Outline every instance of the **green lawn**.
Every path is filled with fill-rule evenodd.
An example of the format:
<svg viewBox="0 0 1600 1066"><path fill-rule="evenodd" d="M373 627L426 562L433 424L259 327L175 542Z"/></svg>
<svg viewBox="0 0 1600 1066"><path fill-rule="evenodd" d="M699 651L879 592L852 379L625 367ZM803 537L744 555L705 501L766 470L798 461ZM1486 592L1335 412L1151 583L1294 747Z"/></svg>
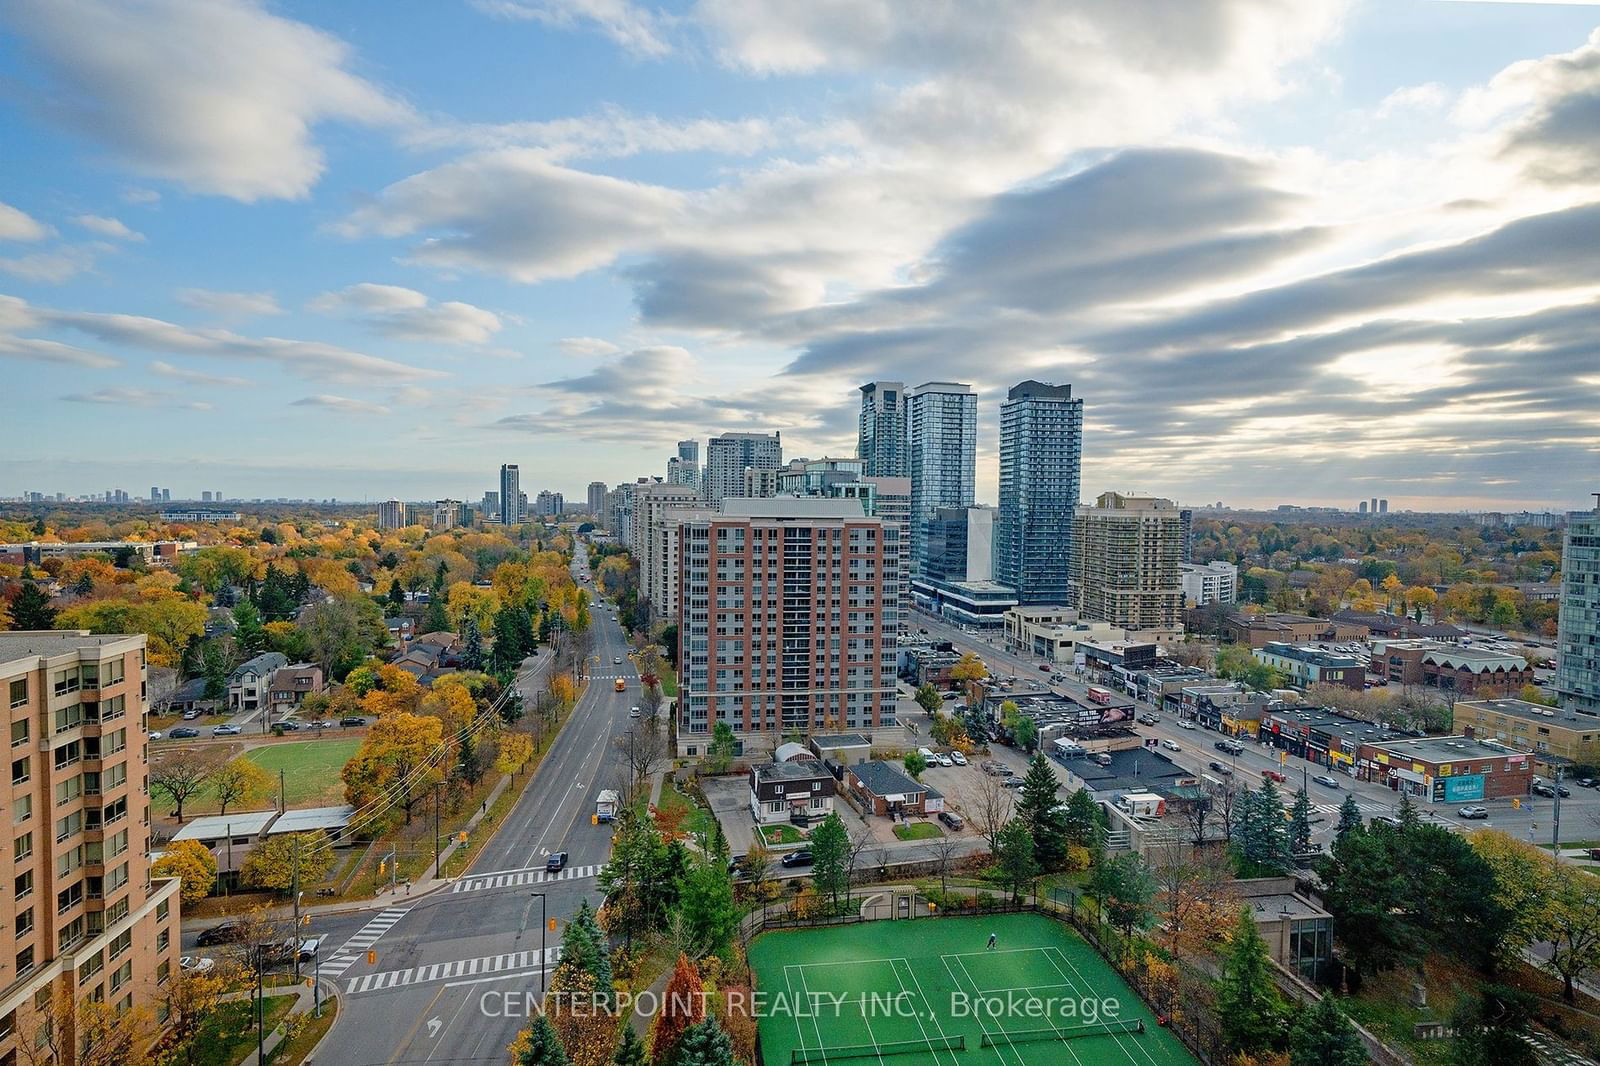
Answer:
<svg viewBox="0 0 1600 1066"><path fill-rule="evenodd" d="M711 813L699 805L691 798L679 790L671 780L664 783L658 808L665 811L681 810L685 812L679 826L681 831L696 837L703 837L710 832L713 819Z"/></svg>
<svg viewBox="0 0 1600 1066"><path fill-rule="evenodd" d="M783 845L800 843L804 838L800 831L791 825L783 824L762 826L759 830L769 846L774 845Z"/></svg>
<svg viewBox="0 0 1600 1066"><path fill-rule="evenodd" d="M661 685L663 695L667 697L676 697L678 693L677 683L675 673L671 666L663 662L661 674Z"/></svg>
<svg viewBox="0 0 1600 1066"><path fill-rule="evenodd" d="M977 917L935 917L878 921L826 928L764 933L752 942L748 955L764 1005L758 1026L763 1061L773 1065L805 1060L818 1063L856 1059L866 1064L892 1048L894 1066L1054 1066L1062 1062L1101 1066L1192 1066L1195 1060L1091 947L1061 923L1037 913ZM986 948L991 933L998 939L994 951Z"/></svg>
<svg viewBox="0 0 1600 1066"><path fill-rule="evenodd" d="M190 1042L190 1063L194 1066L234 1066L255 1049L257 1041L254 1006L249 998L223 1002L201 1025ZM269 1034L294 1003L296 997L292 995L266 996L265 1003L265 1032Z"/></svg>
<svg viewBox="0 0 1600 1066"><path fill-rule="evenodd" d="M896 825L893 830L896 837L901 840L915 840L936 838L945 836L943 830L936 824L932 822L916 822Z"/></svg>
<svg viewBox="0 0 1600 1066"><path fill-rule="evenodd" d="M361 745L359 738L327 738L322 739L263 745L246 752L244 756L262 768L272 780L272 792L258 801L233 808L259 810L276 803L281 770L287 807L311 807L343 803L344 787L340 771ZM219 813L216 801L209 788L187 800L184 811L185 818ZM171 817L172 805L165 795L152 793L155 812L162 817Z"/></svg>

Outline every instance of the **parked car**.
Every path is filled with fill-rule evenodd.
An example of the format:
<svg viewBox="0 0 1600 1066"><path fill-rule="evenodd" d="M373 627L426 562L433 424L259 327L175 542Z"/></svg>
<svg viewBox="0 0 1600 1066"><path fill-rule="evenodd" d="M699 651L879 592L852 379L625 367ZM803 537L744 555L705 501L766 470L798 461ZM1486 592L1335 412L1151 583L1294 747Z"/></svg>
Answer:
<svg viewBox="0 0 1600 1066"><path fill-rule="evenodd" d="M1596 783L1595 779L1588 777L1585 777L1577 779L1576 784L1580 787L1595 787Z"/></svg>
<svg viewBox="0 0 1600 1066"><path fill-rule="evenodd" d="M162 740L163 736L163 733L159 731L151 731L148 735L148 739L152 741Z"/></svg>
<svg viewBox="0 0 1600 1066"><path fill-rule="evenodd" d="M1175 741L1165 738L1161 740L1161 746L1167 750L1175 752L1182 751L1181 746Z"/></svg>
<svg viewBox="0 0 1600 1066"><path fill-rule="evenodd" d="M785 854L781 860L781 865L785 868L793 868L811 866L814 861L813 853L806 848Z"/></svg>
<svg viewBox="0 0 1600 1066"><path fill-rule="evenodd" d="M291 719L287 719L275 724L273 727L288 732L301 730L302 726L299 721Z"/></svg>
<svg viewBox="0 0 1600 1066"><path fill-rule="evenodd" d="M225 724L212 727L211 734L214 736L228 736L239 735L243 732L239 726L230 724Z"/></svg>
<svg viewBox="0 0 1600 1066"><path fill-rule="evenodd" d="M958 698L958 693L954 691L948 691L943 693L941 698L944 700L953 700Z"/></svg>
<svg viewBox="0 0 1600 1066"><path fill-rule="evenodd" d="M568 853L562 851L551 853L547 858L545 867L546 873L551 873L560 872L564 867L567 861Z"/></svg>
<svg viewBox="0 0 1600 1066"><path fill-rule="evenodd" d="M205 974L214 969L216 964L214 959L198 956L187 956L180 957L180 969L186 973L195 974Z"/></svg>
<svg viewBox="0 0 1600 1066"><path fill-rule="evenodd" d="M367 725L365 717L352 715L339 718L339 725L342 727L361 727Z"/></svg>
<svg viewBox="0 0 1600 1066"><path fill-rule="evenodd" d="M949 811L941 811L938 815L938 820L950 828L958 831L964 827L964 823L961 817L953 812Z"/></svg>
<svg viewBox="0 0 1600 1066"><path fill-rule="evenodd" d="M196 942L198 946L213 946L236 942L243 934L243 926L234 922L224 922L215 926L202 930L197 937Z"/></svg>
<svg viewBox="0 0 1600 1066"><path fill-rule="evenodd" d="M190 721L200 718L201 712L196 709L191 709L184 712L181 717L183 721Z"/></svg>
<svg viewBox="0 0 1600 1066"><path fill-rule="evenodd" d="M1458 809L1457 814L1460 818L1475 820L1487 819L1489 815L1488 809L1482 806L1474 805L1468 805Z"/></svg>
<svg viewBox="0 0 1600 1066"><path fill-rule="evenodd" d="M200 736L200 732L197 728L182 726L177 726L168 731L168 737L175 739L181 739L194 738Z"/></svg>
<svg viewBox="0 0 1600 1066"><path fill-rule="evenodd" d="M961 751L953 751L948 754L956 766L968 766L968 760Z"/></svg>
<svg viewBox="0 0 1600 1066"><path fill-rule="evenodd" d="M1553 798L1556 794L1555 788L1549 784L1542 781L1537 781L1531 785L1531 790L1533 794L1549 798Z"/></svg>
<svg viewBox="0 0 1600 1066"><path fill-rule="evenodd" d="M1231 776L1234 771L1227 765L1214 760L1209 763L1209 768L1214 772L1226 776Z"/></svg>
<svg viewBox="0 0 1600 1066"><path fill-rule="evenodd" d="M954 767L954 761L949 753L941 752L936 755L935 760L940 767Z"/></svg>
<svg viewBox="0 0 1600 1066"><path fill-rule="evenodd" d="M1341 786L1338 780L1329 775L1320 775L1314 776L1312 780L1322 786L1332 789L1339 789Z"/></svg>
<svg viewBox="0 0 1600 1066"><path fill-rule="evenodd" d="M1011 776L1002 782L1003 786L1009 789L1022 789L1025 779L1017 776Z"/></svg>

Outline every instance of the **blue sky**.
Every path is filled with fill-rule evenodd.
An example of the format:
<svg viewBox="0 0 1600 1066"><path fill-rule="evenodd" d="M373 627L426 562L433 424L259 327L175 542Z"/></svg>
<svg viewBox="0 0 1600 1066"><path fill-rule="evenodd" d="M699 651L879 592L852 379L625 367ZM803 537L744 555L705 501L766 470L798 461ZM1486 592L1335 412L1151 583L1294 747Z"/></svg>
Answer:
<svg viewBox="0 0 1600 1066"><path fill-rule="evenodd" d="M1599 432L1600 6L1432 0L1155 0L971 4L715 0L660 6L624 0L417 0L386 5L167 0L1 0L0 361L8 401L0 492L225 488L232 496L477 497L510 460L533 491L661 473L673 440L736 429L781 428L789 457L853 450L855 384L876 378L968 380L980 390L980 497L993 495L997 400L1024 377L1072 382L1086 403L1084 493L1114 488L1242 504L1345 502L1381 494L1398 507L1579 506L1594 485Z"/></svg>

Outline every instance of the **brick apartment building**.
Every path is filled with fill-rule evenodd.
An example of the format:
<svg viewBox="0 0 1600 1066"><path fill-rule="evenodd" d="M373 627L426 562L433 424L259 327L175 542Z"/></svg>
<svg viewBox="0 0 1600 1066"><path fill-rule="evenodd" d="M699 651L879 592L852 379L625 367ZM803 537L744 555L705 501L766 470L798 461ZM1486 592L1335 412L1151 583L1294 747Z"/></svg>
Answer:
<svg viewBox="0 0 1600 1066"><path fill-rule="evenodd" d="M14 932L0 959L0 1064L28 1060L17 1044L36 1033L54 990L127 1008L140 1003L161 1020L161 987L176 969L180 952L178 880L150 880L148 853L145 636L89 635L86 631L0 632L0 691L7 694L10 735L10 782L0 788L8 839L0 863L0 926Z"/></svg>
<svg viewBox="0 0 1600 1066"><path fill-rule="evenodd" d="M1406 639L1402 640L1373 640L1370 668L1373 674L1391 684L1418 685L1466 695L1503 695L1520 691L1523 686L1534 682L1533 670L1521 655L1457 646L1431 640Z"/></svg>
<svg viewBox="0 0 1600 1066"><path fill-rule="evenodd" d="M1221 620L1217 633L1223 641L1259 648L1271 642L1295 643L1324 642L1340 642L1366 639L1370 630L1363 624L1335 619L1324 619L1285 613L1258 615L1234 613ZM1205 616L1202 609L1188 612L1191 628L1203 626Z"/></svg>
<svg viewBox="0 0 1600 1066"><path fill-rule="evenodd" d="M1558 709L1517 699L1486 699L1473 701L1461 700L1453 705L1453 728L1479 741L1493 740L1512 747L1530 749L1539 755L1547 755L1576 762L1593 760L1596 742L1600 740L1600 718L1566 709Z"/></svg>
<svg viewBox="0 0 1600 1066"><path fill-rule="evenodd" d="M715 721L727 722L741 741L754 734L851 730L864 732L893 721L896 692L896 636L899 625L900 530L895 523L864 516L858 500L790 497L757 499L729 497L716 514L687 517L679 529L679 619L682 662L677 735L678 755L704 755Z"/></svg>

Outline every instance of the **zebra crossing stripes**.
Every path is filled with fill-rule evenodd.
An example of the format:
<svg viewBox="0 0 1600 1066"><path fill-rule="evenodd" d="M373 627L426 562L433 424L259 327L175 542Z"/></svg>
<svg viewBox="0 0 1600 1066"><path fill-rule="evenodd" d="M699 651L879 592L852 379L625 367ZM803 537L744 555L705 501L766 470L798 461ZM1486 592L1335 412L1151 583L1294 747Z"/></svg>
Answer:
<svg viewBox="0 0 1600 1066"><path fill-rule="evenodd" d="M570 880L578 880L597 876L602 867L598 865L570 867L554 874L548 874L543 867L536 867L461 878L452 887L452 893L470 892Z"/></svg>
<svg viewBox="0 0 1600 1066"><path fill-rule="evenodd" d="M320 975L328 977L338 977L358 960L358 953L365 951L380 939L387 931L407 914L407 909L386 909L372 919L336 950L333 957L321 963L319 969Z"/></svg>
<svg viewBox="0 0 1600 1066"><path fill-rule="evenodd" d="M522 970L552 965L559 960L561 949L558 945L542 951L530 950L418 966L406 969L363 974L347 980L346 991L351 994L380 991L436 981L486 976L501 973L510 975Z"/></svg>

